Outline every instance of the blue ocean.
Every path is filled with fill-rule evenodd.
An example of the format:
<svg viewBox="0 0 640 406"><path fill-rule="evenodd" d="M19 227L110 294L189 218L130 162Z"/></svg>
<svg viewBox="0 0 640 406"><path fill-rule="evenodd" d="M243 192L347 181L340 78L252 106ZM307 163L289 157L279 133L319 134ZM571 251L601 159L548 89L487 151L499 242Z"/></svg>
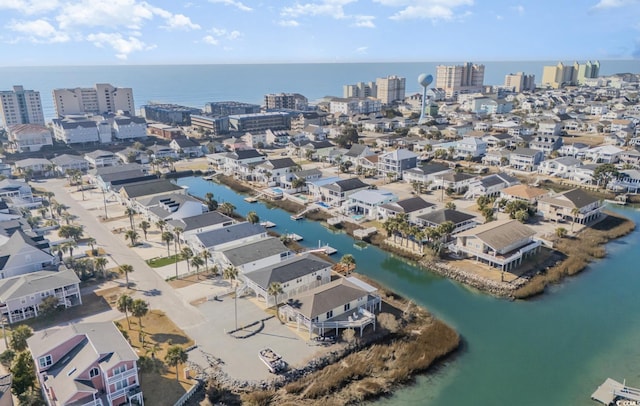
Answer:
<svg viewBox="0 0 640 406"><path fill-rule="evenodd" d="M301 93L312 102L326 96L342 96L342 86L350 83L373 81L378 77L397 75L407 78L406 93L419 92L417 77L422 73L435 73L438 64L458 64L462 62L444 62L372 63L279 64L179 65L127 66L62 66L40 67L0 67L0 90L10 90L13 85L23 85L25 89L40 91L46 120L54 117L52 89L59 88L91 87L96 83L109 83L118 87L129 87L133 89L136 108L153 101L180 104L202 109L207 102L230 100L262 104L264 95L269 93L290 92ZM485 84L502 84L506 74L520 71L536 75L537 81L541 78L543 65L557 65L557 61L476 62L485 64ZM640 73L640 63L636 60L601 61L600 75L606 75L625 72Z"/></svg>

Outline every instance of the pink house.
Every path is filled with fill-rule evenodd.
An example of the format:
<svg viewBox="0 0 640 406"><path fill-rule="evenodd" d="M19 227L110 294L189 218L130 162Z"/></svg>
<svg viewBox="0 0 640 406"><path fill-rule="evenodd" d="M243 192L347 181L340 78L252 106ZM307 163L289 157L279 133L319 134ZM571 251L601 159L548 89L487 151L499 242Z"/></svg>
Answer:
<svg viewBox="0 0 640 406"><path fill-rule="evenodd" d="M143 405L143 395L139 384L138 369L136 363L138 357L113 322L77 324L38 332L28 339L28 345L34 360L43 395L49 405L61 406L65 405L92 406Z"/></svg>

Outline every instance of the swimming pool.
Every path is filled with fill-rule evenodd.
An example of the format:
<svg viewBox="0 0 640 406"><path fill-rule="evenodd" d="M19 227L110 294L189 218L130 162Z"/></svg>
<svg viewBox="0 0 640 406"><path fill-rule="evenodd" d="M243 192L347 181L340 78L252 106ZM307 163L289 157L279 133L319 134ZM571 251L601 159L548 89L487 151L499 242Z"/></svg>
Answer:
<svg viewBox="0 0 640 406"><path fill-rule="evenodd" d="M353 215L350 217L356 221L359 221L363 219L366 216L362 215Z"/></svg>
<svg viewBox="0 0 640 406"><path fill-rule="evenodd" d="M274 194L278 195L282 195L284 193L282 189L278 188L271 188L271 190Z"/></svg>
<svg viewBox="0 0 640 406"><path fill-rule="evenodd" d="M322 202L317 202L316 204L319 206L326 208L330 208L329 207L326 203Z"/></svg>

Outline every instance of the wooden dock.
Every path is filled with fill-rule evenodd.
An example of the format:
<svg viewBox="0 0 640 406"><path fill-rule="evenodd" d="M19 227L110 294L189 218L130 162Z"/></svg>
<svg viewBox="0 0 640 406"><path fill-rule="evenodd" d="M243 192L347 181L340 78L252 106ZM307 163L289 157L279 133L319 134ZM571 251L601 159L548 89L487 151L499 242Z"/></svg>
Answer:
<svg viewBox="0 0 640 406"><path fill-rule="evenodd" d="M327 220L327 223L331 226L335 226L341 224L343 221L341 217L332 217Z"/></svg>
<svg viewBox="0 0 640 406"><path fill-rule="evenodd" d="M377 233L377 228L375 227L368 227L370 228L362 229L358 229L353 232L355 238L364 239L362 238L367 238Z"/></svg>
<svg viewBox="0 0 640 406"><path fill-rule="evenodd" d="M616 399L622 399L639 402L640 400L640 389L633 388L626 386L626 383L620 383L608 377L605 382L597 388L595 392L591 395L591 399L595 400L605 405L612 405Z"/></svg>
<svg viewBox="0 0 640 406"><path fill-rule="evenodd" d="M259 200L255 197L251 196L244 198L244 202L245 201L249 203L255 203Z"/></svg>
<svg viewBox="0 0 640 406"><path fill-rule="evenodd" d="M298 242L303 240L303 237L300 235L294 233L290 233L285 235L287 236L287 237L294 241Z"/></svg>

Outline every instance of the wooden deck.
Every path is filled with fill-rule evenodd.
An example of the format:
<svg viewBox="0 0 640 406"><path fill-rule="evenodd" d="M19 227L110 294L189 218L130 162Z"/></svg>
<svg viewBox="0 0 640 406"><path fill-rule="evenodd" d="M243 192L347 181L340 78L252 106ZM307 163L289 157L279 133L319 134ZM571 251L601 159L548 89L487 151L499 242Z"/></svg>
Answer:
<svg viewBox="0 0 640 406"><path fill-rule="evenodd" d="M604 404L605 405L612 405L616 399L621 398L636 401L640 401L640 389L632 388L618 382L608 377L605 382L597 388L595 392L591 396L592 399Z"/></svg>

